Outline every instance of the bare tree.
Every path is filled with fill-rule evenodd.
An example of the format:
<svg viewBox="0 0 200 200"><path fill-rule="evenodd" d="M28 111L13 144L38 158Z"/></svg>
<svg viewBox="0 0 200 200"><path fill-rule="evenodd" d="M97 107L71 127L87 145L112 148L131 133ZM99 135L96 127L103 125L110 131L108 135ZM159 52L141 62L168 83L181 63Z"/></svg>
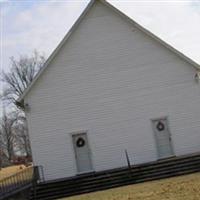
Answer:
<svg viewBox="0 0 200 200"><path fill-rule="evenodd" d="M44 65L45 59L44 55L39 54L37 51L34 51L32 56L28 57L29 56L20 56L19 60L16 60L13 56L11 59L11 68L9 72L2 72L1 79L4 83L5 87L3 88L3 92L1 95L1 99L5 102L7 106L12 107L11 112L3 115L0 124L1 124L0 131L0 141L1 145L6 152L10 161L12 157L14 152L18 150L30 157L31 153L29 139L28 135L28 131L25 114L23 110L17 106L17 99L22 95L24 91L33 80L36 75L42 67Z"/></svg>
<svg viewBox="0 0 200 200"><path fill-rule="evenodd" d="M28 158L32 157L31 156L31 151L29 139L28 134L28 130L26 124L26 119L21 111L17 110L8 113L4 112L3 116L0 121L0 151L6 155L7 159L10 164L12 160L19 151L21 155L25 155Z"/></svg>
<svg viewBox="0 0 200 200"><path fill-rule="evenodd" d="M10 71L6 73L3 70L1 79L5 84L6 85L3 91L3 93L2 97L4 101L8 101L10 103L16 103L16 101L23 92L33 80L35 76L42 67L45 61L44 55L40 55L37 51L34 51L33 55L31 57L25 56L21 56L18 61L13 57L11 57L11 67Z"/></svg>
<svg viewBox="0 0 200 200"><path fill-rule="evenodd" d="M12 114L5 114L5 112L4 112L0 122L0 135L1 151L4 152L7 157L9 162L11 161L14 154L14 148L13 150L14 144L14 136L12 130L13 124L14 124L16 120L16 116Z"/></svg>
<svg viewBox="0 0 200 200"><path fill-rule="evenodd" d="M27 125L26 118L23 114L24 113L18 112L18 114L17 118L16 123L13 124L12 130L14 134L14 142L16 150L17 150L24 154L28 157L32 156L31 155L31 152L30 143L28 135L28 129Z"/></svg>

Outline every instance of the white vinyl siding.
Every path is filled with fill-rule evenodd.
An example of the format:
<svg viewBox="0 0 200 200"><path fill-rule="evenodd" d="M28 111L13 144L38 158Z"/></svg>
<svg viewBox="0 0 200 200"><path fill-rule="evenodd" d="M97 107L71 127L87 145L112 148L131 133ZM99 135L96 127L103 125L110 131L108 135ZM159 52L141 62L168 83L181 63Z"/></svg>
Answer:
<svg viewBox="0 0 200 200"><path fill-rule="evenodd" d="M93 166L96 171L114 168L127 165L124 149L127 149L132 164L136 164L151 161L157 159L157 149L150 119L168 115L169 125L172 137L175 155L180 155L200 151L200 85L194 81L195 70L187 63L113 12L100 3L96 3L69 39L63 46L28 94L25 100L30 106L30 110L27 114L34 162L35 165L44 165L46 180L76 175L76 168L71 133L83 130L87 130L92 156Z"/></svg>

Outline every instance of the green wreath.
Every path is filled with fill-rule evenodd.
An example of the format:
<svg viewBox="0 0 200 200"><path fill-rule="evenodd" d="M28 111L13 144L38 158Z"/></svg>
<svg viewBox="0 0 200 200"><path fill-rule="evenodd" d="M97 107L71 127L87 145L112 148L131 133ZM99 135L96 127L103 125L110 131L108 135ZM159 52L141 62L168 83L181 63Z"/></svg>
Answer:
<svg viewBox="0 0 200 200"><path fill-rule="evenodd" d="M76 141L76 146L79 147L83 147L85 144L85 140L82 138L78 138L77 143Z"/></svg>
<svg viewBox="0 0 200 200"><path fill-rule="evenodd" d="M163 131L165 128L164 124L161 122L159 122L156 127L158 130L159 131Z"/></svg>

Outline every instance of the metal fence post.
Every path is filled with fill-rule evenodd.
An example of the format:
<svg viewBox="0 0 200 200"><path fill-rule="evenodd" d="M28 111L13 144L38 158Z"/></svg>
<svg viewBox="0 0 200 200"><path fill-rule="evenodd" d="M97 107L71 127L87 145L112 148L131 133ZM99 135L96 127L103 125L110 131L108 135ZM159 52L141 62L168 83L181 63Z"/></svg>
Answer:
<svg viewBox="0 0 200 200"><path fill-rule="evenodd" d="M38 180L40 180L40 177L39 170L38 166L34 166L33 173L33 184L32 182L33 188L33 196L34 200L36 200L37 196L36 198L37 195L36 192L37 194L36 189Z"/></svg>

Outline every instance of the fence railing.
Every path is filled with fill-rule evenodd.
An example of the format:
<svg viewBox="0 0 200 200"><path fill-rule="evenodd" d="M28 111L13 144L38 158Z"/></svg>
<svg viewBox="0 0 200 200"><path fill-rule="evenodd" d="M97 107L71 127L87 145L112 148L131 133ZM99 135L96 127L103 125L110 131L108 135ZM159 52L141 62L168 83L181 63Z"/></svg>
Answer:
<svg viewBox="0 0 200 200"><path fill-rule="evenodd" d="M4 198L9 194L11 194L10 195L29 187L35 183L40 180L40 176L41 172L39 171L43 171L42 168L43 167L33 166L35 167L30 166L32 167L28 167L25 169L1 180L0 181L0 200Z"/></svg>

